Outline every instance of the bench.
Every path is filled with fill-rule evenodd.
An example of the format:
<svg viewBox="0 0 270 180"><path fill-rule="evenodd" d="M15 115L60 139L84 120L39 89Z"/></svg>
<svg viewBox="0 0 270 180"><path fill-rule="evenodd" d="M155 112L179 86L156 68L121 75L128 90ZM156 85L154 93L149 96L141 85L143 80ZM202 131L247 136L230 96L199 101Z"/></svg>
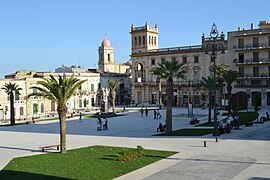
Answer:
<svg viewBox="0 0 270 180"><path fill-rule="evenodd" d="M253 122L246 122L245 125L246 127L251 126L253 126Z"/></svg>
<svg viewBox="0 0 270 180"><path fill-rule="evenodd" d="M55 145L43 146L42 146L38 148L42 150L43 153L45 149L56 147L57 150L59 150L60 146L59 144Z"/></svg>
<svg viewBox="0 0 270 180"><path fill-rule="evenodd" d="M198 120L191 120L190 123L190 125L199 124L200 121Z"/></svg>

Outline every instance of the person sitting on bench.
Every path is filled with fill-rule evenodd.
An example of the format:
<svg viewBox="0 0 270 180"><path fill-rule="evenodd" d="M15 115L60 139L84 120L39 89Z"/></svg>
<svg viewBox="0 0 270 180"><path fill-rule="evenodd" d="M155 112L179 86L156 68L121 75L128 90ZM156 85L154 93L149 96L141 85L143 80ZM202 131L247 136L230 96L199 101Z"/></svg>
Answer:
<svg viewBox="0 0 270 180"><path fill-rule="evenodd" d="M160 121L158 128L157 127L157 132L164 132L165 129L161 122Z"/></svg>

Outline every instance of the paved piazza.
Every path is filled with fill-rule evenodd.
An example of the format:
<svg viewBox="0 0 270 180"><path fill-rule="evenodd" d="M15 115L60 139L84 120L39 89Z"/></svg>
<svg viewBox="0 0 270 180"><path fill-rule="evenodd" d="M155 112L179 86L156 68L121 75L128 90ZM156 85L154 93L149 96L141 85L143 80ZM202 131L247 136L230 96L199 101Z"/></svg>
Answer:
<svg viewBox="0 0 270 180"><path fill-rule="evenodd" d="M180 152L175 155L118 178L119 179L205 179L246 179L251 180L260 179L270 179L270 122L250 127L242 127L242 130L234 130L229 134L222 135L217 143L211 135L200 137L155 137L150 135L155 134L159 122L165 123L165 110L161 110L162 120L157 120L153 119L153 111L149 111L149 117L141 117L139 111L130 112L125 115L108 119L109 127L109 131L96 131L96 119L83 119L81 123L77 118L67 120L67 148L70 149L95 145L123 146L128 147L135 147L141 144L144 148L151 149L168 150ZM59 125L58 121L42 121L35 124L22 125L10 127L0 127L0 169L2 169L12 158L37 154L41 153L38 147L41 146L55 144L59 142ZM173 117L173 129L191 128L188 118L181 116ZM198 109L194 109L194 114L205 114L206 116L200 116L201 122L207 121L207 110ZM174 108L172 113L176 115L186 113L187 109ZM203 147L203 141L207 141L207 147ZM260 114L266 111L261 109Z"/></svg>

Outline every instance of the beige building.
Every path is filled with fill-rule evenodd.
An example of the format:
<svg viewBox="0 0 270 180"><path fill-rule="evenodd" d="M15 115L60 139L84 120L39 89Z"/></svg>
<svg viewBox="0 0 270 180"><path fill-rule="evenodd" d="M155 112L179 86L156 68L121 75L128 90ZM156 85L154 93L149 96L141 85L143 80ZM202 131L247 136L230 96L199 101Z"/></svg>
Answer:
<svg viewBox="0 0 270 180"><path fill-rule="evenodd" d="M239 76L234 87L233 91L236 95L237 103L241 105L245 108L246 106L250 107L253 105L254 97L257 94L261 100L262 107L270 107L270 23L266 21L260 21L258 27L259 28L254 28L254 24L252 23L249 29L241 29L240 27L235 31L228 32L228 45L227 62L231 64L231 68L239 72Z"/></svg>
<svg viewBox="0 0 270 180"><path fill-rule="evenodd" d="M24 70L16 71L15 73L5 76L5 79L0 80L0 87L3 87L5 83L11 82L12 83L16 83L22 89L20 92L21 95L15 93L15 99L14 103L15 109L15 119L24 119L33 117L48 116L54 116L57 112L57 104L54 102L45 99L41 97L31 97L27 99L27 95L33 92L37 92L37 88L31 88L37 86L37 81L43 80L40 78L47 78L51 75L56 76L66 74L69 78L73 73L78 79L87 80L82 85L76 92L69 100L67 104L68 109L69 113L73 112L82 111L88 111L94 108L98 105L98 101L97 96L100 84L100 73L87 71L82 68L76 67L77 72L61 72L61 68L58 68L58 73L44 72L40 72ZM10 113L9 96L3 91L5 90L0 89L0 119L9 119Z"/></svg>
<svg viewBox="0 0 270 180"><path fill-rule="evenodd" d="M132 101L136 104L158 104L159 95L157 81L157 77L148 71L167 60L168 61L178 61L184 64L183 68L187 70L186 78L182 79L174 79L173 106L186 106L190 97L192 99L192 103L196 106L200 106L202 103L202 93L206 93L201 87L200 82L202 77L210 76L209 66L211 65L210 56L205 54L205 45L212 42L213 39L207 38L203 35L201 40L203 44L191 46L160 48L158 42L159 34L157 25L151 27L146 23L144 26L136 27L132 25L130 35L131 33L131 50L132 72L132 78L131 82L132 86ZM164 80L162 80L162 89L161 96L163 103L165 103L166 85ZM225 64L225 55L219 53L218 51L217 64ZM221 38L217 39L217 43L222 43L226 48L226 42L224 38L224 34L222 32Z"/></svg>

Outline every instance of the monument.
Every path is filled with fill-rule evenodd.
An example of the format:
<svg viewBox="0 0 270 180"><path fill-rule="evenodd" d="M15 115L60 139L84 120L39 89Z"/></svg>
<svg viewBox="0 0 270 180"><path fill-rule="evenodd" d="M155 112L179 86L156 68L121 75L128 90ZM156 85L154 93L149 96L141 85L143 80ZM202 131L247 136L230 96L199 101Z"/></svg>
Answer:
<svg viewBox="0 0 270 180"><path fill-rule="evenodd" d="M101 111L104 112L108 112L109 106L108 99L109 93L109 89L107 88L102 88L102 96L101 107Z"/></svg>

